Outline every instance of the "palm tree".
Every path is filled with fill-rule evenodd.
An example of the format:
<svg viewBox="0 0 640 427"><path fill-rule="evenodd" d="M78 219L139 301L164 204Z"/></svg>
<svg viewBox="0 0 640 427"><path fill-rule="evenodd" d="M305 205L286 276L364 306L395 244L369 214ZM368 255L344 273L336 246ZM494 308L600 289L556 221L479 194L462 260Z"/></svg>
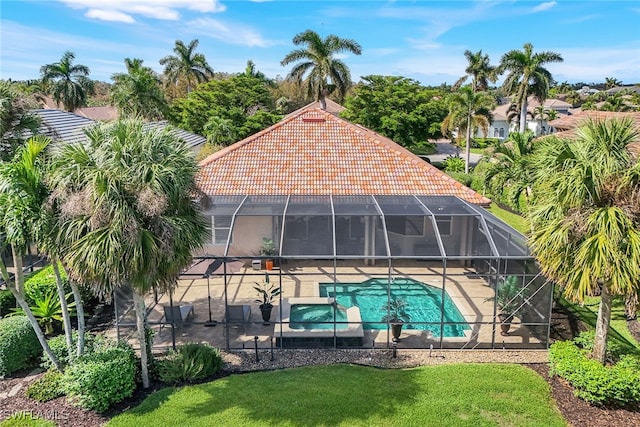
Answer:
<svg viewBox="0 0 640 427"><path fill-rule="evenodd" d="M546 99L553 80L551 73L543 65L550 63L562 62L563 58L559 54L552 52L548 52L533 53L533 46L529 43L525 43L522 51L518 50L512 50L503 55L499 68L501 72L508 71L508 73L503 84L504 91L513 96L515 102L518 106L520 110L520 115L519 132L522 133L526 130L526 121L528 98L532 94L542 105Z"/></svg>
<svg viewBox="0 0 640 427"><path fill-rule="evenodd" d="M489 82L495 83L497 79L497 67L490 65L488 54L483 55L482 50L475 53L473 53L467 49L464 54L468 62L468 64L465 70L466 75L462 77L453 85L452 89L456 90L466 82L469 76L472 77L471 85L473 92L488 91L489 86Z"/></svg>
<svg viewBox="0 0 640 427"><path fill-rule="evenodd" d="M159 78L151 68L143 66L143 60L139 59L135 59L125 58L125 65L127 69L127 73L116 73L111 77L114 82L111 92L111 101L118 109L120 117L131 116L136 116L151 120L162 119L167 111L167 104L160 86L161 82Z"/></svg>
<svg viewBox="0 0 640 427"><path fill-rule="evenodd" d="M338 53L349 52L359 56L363 49L354 39L344 39L334 35L330 35L322 39L315 31L307 30L293 37L293 42L297 47L304 44L305 48L296 49L287 54L281 62L282 66L297 62L287 77L299 82L306 80L307 92L309 97L313 97L321 103L322 109L326 107L326 96L336 91L340 101L345 95L347 90L351 85L350 70L343 61L335 57Z"/></svg>
<svg viewBox="0 0 640 427"><path fill-rule="evenodd" d="M609 89L623 85L621 84L623 83L619 80L615 78L611 77L606 77L605 80L605 86L608 90Z"/></svg>
<svg viewBox="0 0 640 427"><path fill-rule="evenodd" d="M0 271L7 287L11 292L22 310L29 320L44 351L58 370L62 371L62 366L48 344L44 335L25 298L23 266L22 259L30 242L32 242L35 235L42 204L48 193L44 183L44 152L49 142L47 138L40 136L36 136L27 141L26 145L18 149L12 161L0 164L0 228L0 234L4 234L4 239L11 247L15 272L13 280L10 279L6 266L0 256ZM64 328L68 328L70 334L70 325L66 324Z"/></svg>
<svg viewBox="0 0 640 427"><path fill-rule="evenodd" d="M206 61L204 54L194 52L199 43L199 39L194 39L186 47L183 41L177 39L173 50L176 55L169 55L160 59L159 63L164 66L164 74L168 80L168 83L177 85L181 83L186 84L186 89L187 95L199 83L205 82L209 80L213 77L213 70Z"/></svg>
<svg viewBox="0 0 640 427"><path fill-rule="evenodd" d="M603 111L607 111L622 112L631 111L634 109L626 103L625 99L619 91L617 94L611 95L607 97L605 102L600 109Z"/></svg>
<svg viewBox="0 0 640 427"><path fill-rule="evenodd" d="M207 138L208 142L215 145L228 145L236 140L236 129L232 120L218 116L211 116L204 126L204 134Z"/></svg>
<svg viewBox="0 0 640 427"><path fill-rule="evenodd" d="M531 165L531 155L534 151L534 146L533 141L535 136L532 131L528 130L523 134L515 132L509 134L509 138L504 141L498 141L494 146L493 151L490 156L492 160L489 167L484 174L485 185L490 185L494 188L500 188L503 193L508 187L510 190L511 202L514 207L519 208L520 197L523 193L528 205L532 195L532 187L534 182L533 169Z"/></svg>
<svg viewBox="0 0 640 427"><path fill-rule="evenodd" d="M23 142L25 138L36 133L39 127L40 122L38 117L28 111L28 105L23 96L17 91L12 83L5 81L0 81L0 161L5 160L10 160L13 156L15 151Z"/></svg>
<svg viewBox="0 0 640 427"><path fill-rule="evenodd" d="M189 148L169 129L144 130L140 120L121 120L114 123L100 126L87 131L90 143L64 146L55 160L51 180L57 202L61 207L62 219L59 233L67 239L64 247L65 261L73 275L81 277L99 291L109 293L116 285L129 284L133 289L133 294L141 356L143 387L149 387L146 312L144 297L151 289L170 290L175 284L180 270L190 264L192 251L204 244L205 224L192 198L197 167Z"/></svg>
<svg viewBox="0 0 640 427"><path fill-rule="evenodd" d="M607 337L611 315L612 296L637 293L640 285L640 162L630 154L629 148L640 136L630 119L605 121L591 121L580 127L574 140L551 138L542 139L537 156L536 205L527 214L533 230L530 239L531 248L546 276L564 288L565 295L572 300L582 301L585 296L594 294L600 289L601 298L597 319L593 357L604 364Z"/></svg>
<svg viewBox="0 0 640 427"><path fill-rule="evenodd" d="M93 91L93 83L88 77L90 72L88 67L84 65L74 65L75 54L69 51L66 51L59 62L42 66L40 70L44 85L51 86L51 92L55 101L58 105L62 103L65 109L71 112L80 107L86 105L87 98Z"/></svg>
<svg viewBox="0 0 640 427"><path fill-rule="evenodd" d="M448 134L457 129L458 137L464 132L466 132L466 152L465 173L469 173L471 138L472 132L479 128L485 136L488 132L489 126L492 120L491 110L494 105L494 101L492 97L485 92L474 93L471 87L465 85L456 92L452 93L449 98L449 113L442 123L442 128L443 134Z"/></svg>

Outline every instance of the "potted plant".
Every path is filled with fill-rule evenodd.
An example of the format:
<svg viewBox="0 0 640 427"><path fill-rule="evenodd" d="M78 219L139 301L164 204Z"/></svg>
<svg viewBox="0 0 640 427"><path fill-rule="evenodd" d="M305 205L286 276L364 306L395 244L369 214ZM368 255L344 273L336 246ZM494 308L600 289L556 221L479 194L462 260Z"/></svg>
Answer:
<svg viewBox="0 0 640 427"><path fill-rule="evenodd" d="M279 253L274 243L273 239L267 237L263 237L263 242L261 247L260 252L262 256L270 257L275 256ZM273 266L273 259L265 259L265 266L266 270L272 270Z"/></svg>
<svg viewBox="0 0 640 427"><path fill-rule="evenodd" d="M263 320L265 325L269 324L274 299L281 294L281 289L271 284L268 273L267 272L263 283L256 283L254 287L258 294L258 299L254 300L258 303L260 303L259 307L261 311Z"/></svg>
<svg viewBox="0 0 640 427"><path fill-rule="evenodd" d="M498 317L501 322L501 335L508 336L511 324L515 314L521 306L523 298L527 296L526 291L520 284L517 276L509 276L498 283L495 296L485 300L488 301L495 301L498 309Z"/></svg>
<svg viewBox="0 0 640 427"><path fill-rule="evenodd" d="M383 318L383 321L388 321L391 326L393 341L396 342L400 341L400 337L402 329L404 323L410 321L409 316L406 312L406 300L402 299L403 298L392 297L388 305L383 308L388 310L388 315Z"/></svg>

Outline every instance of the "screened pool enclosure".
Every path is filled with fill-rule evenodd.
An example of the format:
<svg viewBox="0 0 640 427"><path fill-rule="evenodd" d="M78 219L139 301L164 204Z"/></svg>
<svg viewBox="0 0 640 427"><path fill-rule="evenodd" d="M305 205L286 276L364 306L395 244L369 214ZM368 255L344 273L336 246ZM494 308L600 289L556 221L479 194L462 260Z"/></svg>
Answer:
<svg viewBox="0 0 640 427"><path fill-rule="evenodd" d="M455 197L410 195L310 196L291 195L269 196L216 196L209 199L205 211L210 223L210 236L190 268L183 273L175 290L169 295L156 294L149 298L149 321L157 330L155 346L170 346L176 342L205 341L222 348L321 347L346 348L437 348L460 349L542 349L548 346L553 286L539 272L522 235L482 208ZM128 300L124 294L115 300L120 335L133 328ZM262 300L259 288L273 296L271 314L264 314L256 300ZM193 315L181 317L175 307L193 308Z"/></svg>

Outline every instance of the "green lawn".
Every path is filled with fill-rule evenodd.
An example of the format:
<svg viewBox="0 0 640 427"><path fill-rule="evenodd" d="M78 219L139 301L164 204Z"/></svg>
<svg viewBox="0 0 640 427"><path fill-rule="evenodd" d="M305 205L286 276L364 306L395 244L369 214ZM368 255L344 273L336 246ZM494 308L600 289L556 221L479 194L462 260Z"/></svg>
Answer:
<svg viewBox="0 0 640 427"><path fill-rule="evenodd" d="M509 225L514 228L522 234L526 234L528 230L528 226L526 221L523 217L519 215L503 209L499 207L496 203L492 203L489 210L492 214L501 219Z"/></svg>
<svg viewBox="0 0 640 427"><path fill-rule="evenodd" d="M548 384L534 372L519 365L477 364L457 364L409 369L381 369L349 365L317 366L230 376L202 385L165 389L152 394L139 406L112 419L108 426L144 426L151 425L182 426L421 426L436 425L461 426L567 426L550 397Z"/></svg>

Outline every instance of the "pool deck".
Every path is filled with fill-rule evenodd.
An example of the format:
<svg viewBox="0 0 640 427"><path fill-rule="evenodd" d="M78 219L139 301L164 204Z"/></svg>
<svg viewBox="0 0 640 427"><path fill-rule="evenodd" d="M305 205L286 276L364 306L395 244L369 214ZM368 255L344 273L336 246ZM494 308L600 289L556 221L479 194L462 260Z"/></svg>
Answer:
<svg viewBox="0 0 640 427"><path fill-rule="evenodd" d="M281 330L277 324L277 319L282 318L280 301L275 303L270 324L263 323L253 287L264 280L266 271L253 269L249 259L245 264L227 278L227 291L225 295L224 276L215 276L208 279L199 278L183 278L172 295L173 305L193 305L195 314L191 322L175 328L175 340L177 344L188 342L207 342L216 347L237 349L244 348L268 348L275 344L275 338ZM445 280L443 276L441 263L407 261L394 263L392 276L396 278L407 277L440 289L445 285L446 291L471 328L464 337L444 338L435 337L430 331L404 330L398 348L445 348L468 349L505 348L544 348L540 341L515 319L508 336L502 336L494 330L494 308L493 302L488 300L494 295L493 289L473 269L462 266L447 266ZM289 262L277 270L269 271L270 282L276 284L280 281L282 289L281 298L295 298L318 297L318 283L334 282L334 273L338 283L357 283L373 278L386 278L389 272L387 264L376 266L343 262L334 267L333 262L311 260ZM149 321L155 332L154 344L155 350L170 348L173 340L171 325L166 325L160 330L159 322L164 322L162 306L169 304L169 295L159 295L156 302L152 295L148 297ZM250 321L224 325L225 301L233 305L250 305L252 309ZM364 330L363 348L387 348L391 344L390 330ZM131 326L120 326L120 338L134 337L134 312L121 313L121 322L128 322ZM204 325L210 318L218 324L212 327ZM209 311L207 287L208 282L211 302Z"/></svg>

